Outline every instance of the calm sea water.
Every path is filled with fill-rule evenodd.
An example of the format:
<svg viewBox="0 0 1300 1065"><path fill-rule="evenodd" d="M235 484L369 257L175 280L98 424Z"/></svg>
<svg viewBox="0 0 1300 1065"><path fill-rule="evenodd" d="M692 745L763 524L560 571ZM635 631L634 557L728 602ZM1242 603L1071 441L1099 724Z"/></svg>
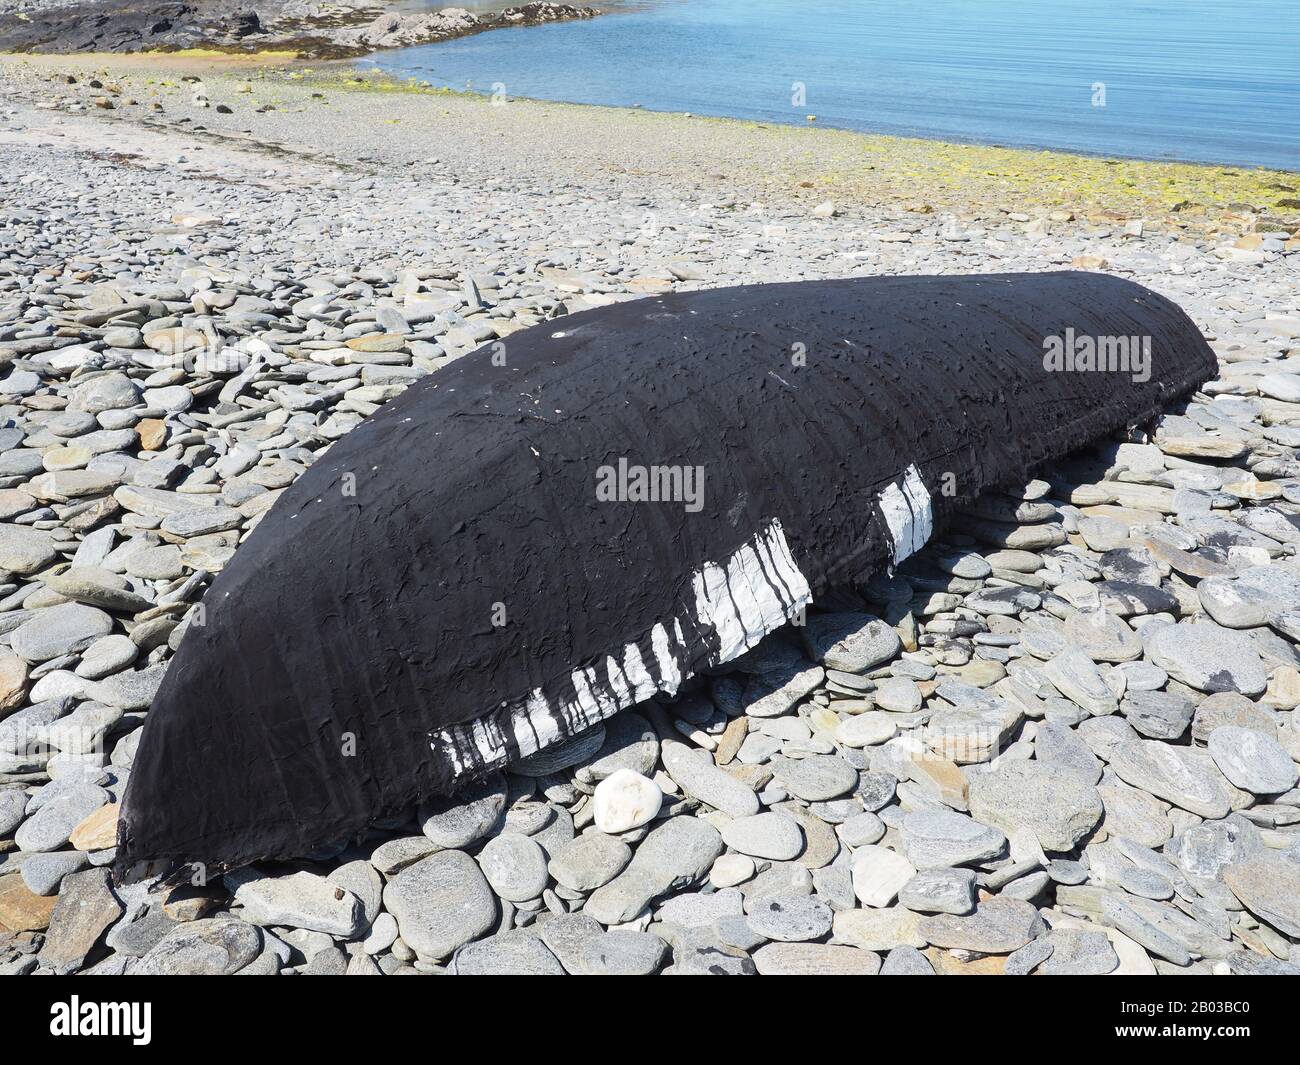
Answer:
<svg viewBox="0 0 1300 1065"><path fill-rule="evenodd" d="M804 124L815 113L818 125L972 142L1055 148L1103 154L1300 169L1300 0L782 0L594 0L608 12L595 20L489 32L465 39L377 55L374 60L388 70L446 86L490 92L500 82L508 95Z"/></svg>

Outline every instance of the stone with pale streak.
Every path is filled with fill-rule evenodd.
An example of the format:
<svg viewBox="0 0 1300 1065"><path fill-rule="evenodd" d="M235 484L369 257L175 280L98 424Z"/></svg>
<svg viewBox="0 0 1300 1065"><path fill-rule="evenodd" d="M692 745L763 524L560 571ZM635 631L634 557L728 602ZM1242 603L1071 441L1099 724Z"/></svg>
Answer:
<svg viewBox="0 0 1300 1065"><path fill-rule="evenodd" d="M855 896L865 905L874 908L887 907L894 901L902 887L916 874L916 869L906 857L884 846L870 845L859 848L854 854L852 864L852 877Z"/></svg>

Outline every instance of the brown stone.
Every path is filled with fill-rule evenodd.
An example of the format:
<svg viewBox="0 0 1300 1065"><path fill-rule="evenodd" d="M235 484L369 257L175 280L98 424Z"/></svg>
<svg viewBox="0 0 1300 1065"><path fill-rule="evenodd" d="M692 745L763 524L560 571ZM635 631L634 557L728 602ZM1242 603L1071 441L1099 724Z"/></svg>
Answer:
<svg viewBox="0 0 1300 1065"><path fill-rule="evenodd" d="M761 791L770 781L772 777L772 769L765 765L755 765L734 763L721 767L724 771L756 791Z"/></svg>
<svg viewBox="0 0 1300 1065"><path fill-rule="evenodd" d="M161 449L165 444L167 433L165 420L153 418L144 418L137 423L136 428L143 450L154 451Z"/></svg>
<svg viewBox="0 0 1300 1065"><path fill-rule="evenodd" d="M730 721L719 738L714 760L719 766L729 764L735 757L740 747L747 735L749 718L741 716Z"/></svg>
<svg viewBox="0 0 1300 1065"><path fill-rule="evenodd" d="M1199 580L1212 577L1231 577L1235 572L1229 567L1209 559L1196 555L1154 538L1144 538L1138 542L1147 549L1157 561L1162 562L1181 575Z"/></svg>
<svg viewBox="0 0 1300 1065"><path fill-rule="evenodd" d="M1274 672L1267 689L1261 700L1265 704L1281 709L1291 709L1300 704L1300 673L1292 666L1279 666Z"/></svg>
<svg viewBox="0 0 1300 1065"><path fill-rule="evenodd" d="M28 675L28 665L23 659L11 654L4 654L0 659L0 716L17 709L23 705L26 696Z"/></svg>
<svg viewBox="0 0 1300 1065"><path fill-rule="evenodd" d="M116 845L118 818L120 804L111 803L97 809L75 827L69 837L70 841L75 849L85 852L109 849Z"/></svg>
<svg viewBox="0 0 1300 1065"><path fill-rule="evenodd" d="M835 859L840 849L839 839L831 826L814 815L797 802L787 801L773 806L772 810L790 817L799 824L804 833L805 845L803 850L794 860L807 869L821 869Z"/></svg>
<svg viewBox="0 0 1300 1065"><path fill-rule="evenodd" d="M362 352L393 352L403 350L407 343L407 338L404 334L394 333L374 334L353 338L346 341L346 346L352 350Z"/></svg>
<svg viewBox="0 0 1300 1065"><path fill-rule="evenodd" d="M12 932L39 931L48 927L57 899L53 897L43 897L35 894L27 888L20 875L13 874L0 878L0 925Z"/></svg>
<svg viewBox="0 0 1300 1065"><path fill-rule="evenodd" d="M953 809L963 811L968 808L967 778L955 762L944 758L920 756L909 764L912 780L926 792Z"/></svg>
<svg viewBox="0 0 1300 1065"><path fill-rule="evenodd" d="M1006 956L997 955L963 960L946 951L935 948L931 948L923 952L929 959L936 973L940 975L1005 975Z"/></svg>
<svg viewBox="0 0 1300 1065"><path fill-rule="evenodd" d="M71 531L84 534L102 522L118 514L122 508L115 498L111 496L106 496L89 504L86 509L69 518L64 522L64 526Z"/></svg>
<svg viewBox="0 0 1300 1065"><path fill-rule="evenodd" d="M174 921L187 922L199 920L216 908L221 901L213 891L207 887L188 885L181 885L172 890L163 903L163 912Z"/></svg>
<svg viewBox="0 0 1300 1065"><path fill-rule="evenodd" d="M1199 435L1185 436L1171 435L1166 436L1158 433L1155 442L1166 455L1193 458L1206 458L1228 460L1239 458L1249 451L1249 444L1245 441L1207 435Z"/></svg>

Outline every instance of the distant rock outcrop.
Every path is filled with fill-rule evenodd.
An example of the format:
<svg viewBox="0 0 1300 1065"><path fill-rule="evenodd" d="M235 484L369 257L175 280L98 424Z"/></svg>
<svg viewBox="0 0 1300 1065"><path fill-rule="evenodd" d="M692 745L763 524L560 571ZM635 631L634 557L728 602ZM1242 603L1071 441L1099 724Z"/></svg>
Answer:
<svg viewBox="0 0 1300 1065"><path fill-rule="evenodd" d="M234 10L227 0L147 4L132 0L97 0L36 6L25 0L0 0L0 14L19 16L0 20L0 50L49 53L126 52L204 47L236 51L295 50L305 57L348 57L376 50L439 41L492 29L595 17L598 9L548 2L536 2L479 15L457 7L422 13L386 12L371 0L264 0L253 10Z"/></svg>

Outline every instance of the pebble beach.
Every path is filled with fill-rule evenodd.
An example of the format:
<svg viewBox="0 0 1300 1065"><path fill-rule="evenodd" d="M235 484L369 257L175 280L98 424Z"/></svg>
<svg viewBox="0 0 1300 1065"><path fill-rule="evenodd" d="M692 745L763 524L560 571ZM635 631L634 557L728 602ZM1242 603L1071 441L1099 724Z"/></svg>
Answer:
<svg viewBox="0 0 1300 1065"><path fill-rule="evenodd" d="M1300 174L1107 159L441 92L338 64L183 54L0 58L0 969L1 974L476 974L1299 974L1300 954ZM527 759L458 796L424 802L345 848L178 885L155 871L113 880L117 815L148 706L208 587L288 484L413 381L519 329L622 300L692 288L853 276L1064 270L1110 271L1177 301L1219 355L1219 377L1159 419L1038 471L1034 481L985 498L896 571L845 589L720 672Z"/></svg>

